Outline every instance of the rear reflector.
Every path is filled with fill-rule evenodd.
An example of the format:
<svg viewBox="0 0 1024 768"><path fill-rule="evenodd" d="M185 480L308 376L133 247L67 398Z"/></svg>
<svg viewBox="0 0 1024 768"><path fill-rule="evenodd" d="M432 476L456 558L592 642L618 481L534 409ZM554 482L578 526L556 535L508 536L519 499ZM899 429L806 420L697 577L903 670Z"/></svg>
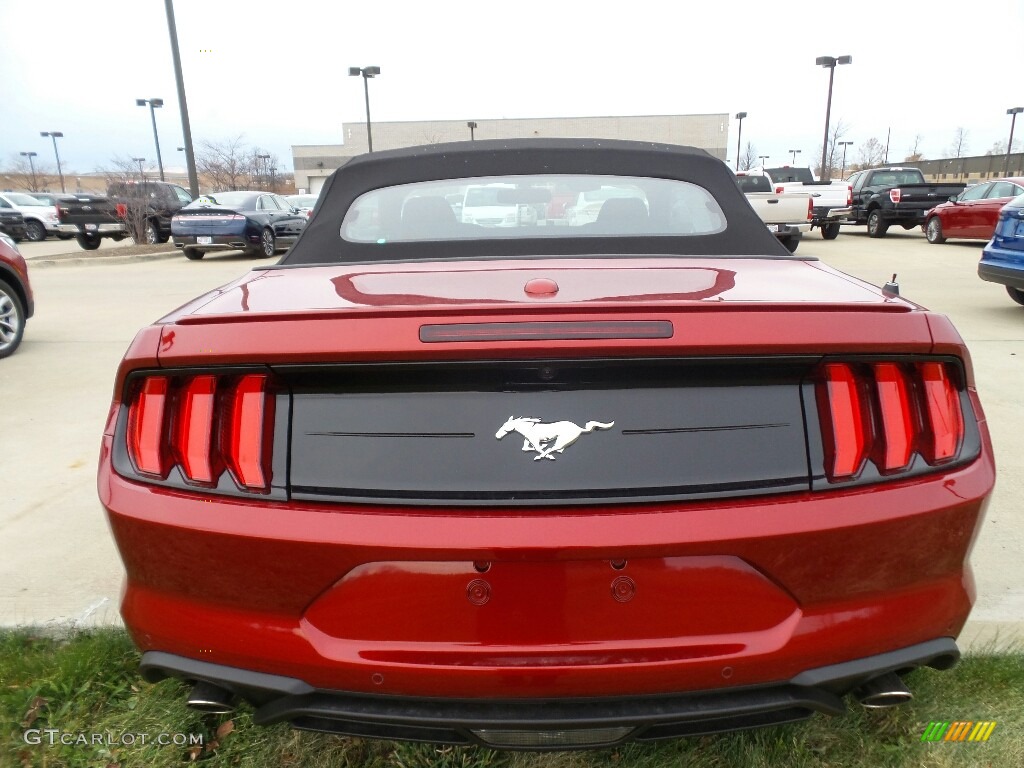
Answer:
<svg viewBox="0 0 1024 768"><path fill-rule="evenodd" d="M150 376L131 387L127 423L127 449L133 468L142 476L165 479L175 465L186 482L211 487L218 486L226 468L240 490L267 494L270 489L275 403L266 374L220 376L202 374L182 377Z"/></svg>
<svg viewBox="0 0 1024 768"><path fill-rule="evenodd" d="M129 410L127 430L128 450L137 470L142 474L162 478L166 477L169 467L169 462L165 439L165 415L169 386L169 378L162 376L153 376L145 380L136 395Z"/></svg>

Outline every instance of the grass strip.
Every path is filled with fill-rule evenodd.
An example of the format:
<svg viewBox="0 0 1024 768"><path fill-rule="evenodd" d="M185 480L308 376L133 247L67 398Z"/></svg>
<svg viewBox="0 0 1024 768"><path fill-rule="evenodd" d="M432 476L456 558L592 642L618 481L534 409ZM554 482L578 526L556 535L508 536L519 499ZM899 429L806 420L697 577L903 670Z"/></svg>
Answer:
<svg viewBox="0 0 1024 768"><path fill-rule="evenodd" d="M16 768L45 767L158 768L188 764L265 768L359 766L398 768L436 766L456 768L588 768L595 765L622 768L755 768L784 765L788 768L844 768L848 766L935 768L970 766L1018 768L1024 765L1024 653L1017 650L967 655L953 671L917 670L906 678L916 698L909 704L887 710L865 710L854 704L842 719L817 716L803 723L752 731L601 750L539 754L498 752L480 748L445 747L359 739L295 731L284 725L263 728L252 725L252 710L245 705L231 715L204 715L185 707L186 686L173 680L151 685L137 675L139 656L125 632L119 629L90 630L59 637L30 629L0 631L0 713L5 745L0 748L0 766ZM930 722L993 721L997 724L986 742L921 741Z"/></svg>

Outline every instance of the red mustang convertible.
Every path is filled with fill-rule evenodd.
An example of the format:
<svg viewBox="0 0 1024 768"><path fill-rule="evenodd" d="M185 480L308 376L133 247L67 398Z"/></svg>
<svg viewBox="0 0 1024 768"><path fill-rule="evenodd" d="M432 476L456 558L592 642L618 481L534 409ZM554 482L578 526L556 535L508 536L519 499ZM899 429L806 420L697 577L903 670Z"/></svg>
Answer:
<svg viewBox="0 0 1024 768"><path fill-rule="evenodd" d="M248 700L256 721L361 736L522 749L587 748L776 724L843 710L847 693L869 706L894 705L912 696L900 678L917 667L950 668L960 655L955 641L975 598L968 556L995 480L992 450L966 347L947 318L781 247L754 214L725 164L702 151L669 145L599 140L521 140L434 145L358 156L330 177L307 228L285 257L189 303L139 333L119 367L97 482L127 574L122 613L151 682L171 676L191 683L190 705L220 713ZM584 194L604 202L595 217L572 217L551 202ZM466 191L484 188L489 205L463 215Z"/></svg>

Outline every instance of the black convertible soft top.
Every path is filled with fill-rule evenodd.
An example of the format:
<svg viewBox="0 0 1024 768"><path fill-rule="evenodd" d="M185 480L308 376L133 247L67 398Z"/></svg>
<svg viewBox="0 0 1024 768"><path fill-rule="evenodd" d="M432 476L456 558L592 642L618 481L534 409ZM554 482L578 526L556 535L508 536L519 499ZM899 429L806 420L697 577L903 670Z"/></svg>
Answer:
<svg viewBox="0 0 1024 768"><path fill-rule="evenodd" d="M516 139L473 141L419 146L361 155L350 160L328 177L307 227L279 264L288 265L524 257L613 255L620 256L677 255L692 256L758 256L801 259L790 254L767 229L745 199L732 173L724 163L701 149L659 143L596 139ZM345 241L340 235L342 220L356 198L375 189L417 182L522 174L582 174L645 177L684 181L703 187L715 198L727 218L727 226L719 233L693 236L643 236L477 239L374 243Z"/></svg>

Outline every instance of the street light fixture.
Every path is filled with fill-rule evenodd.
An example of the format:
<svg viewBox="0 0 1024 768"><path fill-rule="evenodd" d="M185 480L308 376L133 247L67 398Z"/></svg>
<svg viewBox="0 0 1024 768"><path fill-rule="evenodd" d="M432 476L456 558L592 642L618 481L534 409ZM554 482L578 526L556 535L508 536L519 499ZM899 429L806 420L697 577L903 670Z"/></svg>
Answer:
<svg viewBox="0 0 1024 768"><path fill-rule="evenodd" d="M821 179L825 181L829 180L831 175L831 168L826 169L826 159L828 147L828 135L835 66L852 63L852 56L845 55L838 57L823 56L816 59L815 64L830 70L829 85L821 163Z"/></svg>
<svg viewBox="0 0 1024 768"><path fill-rule="evenodd" d="M845 172L846 156L847 148L855 143L851 141L841 141L837 143L843 147L843 157L842 164L841 179L845 177Z"/></svg>
<svg viewBox="0 0 1024 768"><path fill-rule="evenodd" d="M368 80L373 77L380 75L381 71L379 66L363 67L349 67L349 76L362 76L364 80L364 87L366 110L367 135L368 143L368 151L372 154L372 139L370 111L368 89Z"/></svg>
<svg viewBox="0 0 1024 768"><path fill-rule="evenodd" d="M473 121L468 121L466 126L470 129L471 135L471 141L475 139L475 130L478 126L477 122Z"/></svg>
<svg viewBox="0 0 1024 768"><path fill-rule="evenodd" d="M799 149L790 149L789 152L792 153L792 160L791 165L795 165L796 158L796 154L799 154L803 151Z"/></svg>
<svg viewBox="0 0 1024 768"><path fill-rule="evenodd" d="M159 98L151 99L136 99L137 106L145 106L148 104L150 108L157 158L161 181L165 180L156 123L155 120L155 108L159 108L163 107L164 103L163 99Z"/></svg>
<svg viewBox="0 0 1024 768"><path fill-rule="evenodd" d="M758 157L761 161L762 167L766 165L765 161L771 157L766 155L762 155Z"/></svg>
<svg viewBox="0 0 1024 768"><path fill-rule="evenodd" d="M19 153L20 155L28 158L30 165L32 181L32 191L37 191L37 183L33 158L38 154L33 151L24 152L24 151Z"/></svg>
<svg viewBox="0 0 1024 768"><path fill-rule="evenodd" d="M52 131L48 132L44 131L39 133L41 137L51 137L53 142L54 151L57 164L61 187L61 191L66 192L65 185L56 139L65 136L61 131Z"/></svg>
<svg viewBox="0 0 1024 768"><path fill-rule="evenodd" d="M1024 107L1015 107L1007 110L1006 114L1011 115L1011 126L1004 167L1004 177L1008 176L1009 170L1010 155L1012 151L1012 146L1016 115L1024 111Z"/></svg>
<svg viewBox="0 0 1024 768"><path fill-rule="evenodd" d="M131 157L132 161L139 163L139 169L140 175L144 181L145 179L143 165L146 159L141 157Z"/></svg>
<svg viewBox="0 0 1024 768"><path fill-rule="evenodd" d="M740 112L735 115L735 118L739 121L737 147L737 156L735 168L739 171L740 155L740 150L742 131L742 121L747 116L747 112Z"/></svg>
<svg viewBox="0 0 1024 768"><path fill-rule="evenodd" d="M257 163L257 170L258 176L262 176L265 180L268 174L266 172L268 167L270 158L269 154L256 155L258 160L263 160L263 168L261 171L259 163ZM267 182L261 180L260 184L261 186Z"/></svg>

